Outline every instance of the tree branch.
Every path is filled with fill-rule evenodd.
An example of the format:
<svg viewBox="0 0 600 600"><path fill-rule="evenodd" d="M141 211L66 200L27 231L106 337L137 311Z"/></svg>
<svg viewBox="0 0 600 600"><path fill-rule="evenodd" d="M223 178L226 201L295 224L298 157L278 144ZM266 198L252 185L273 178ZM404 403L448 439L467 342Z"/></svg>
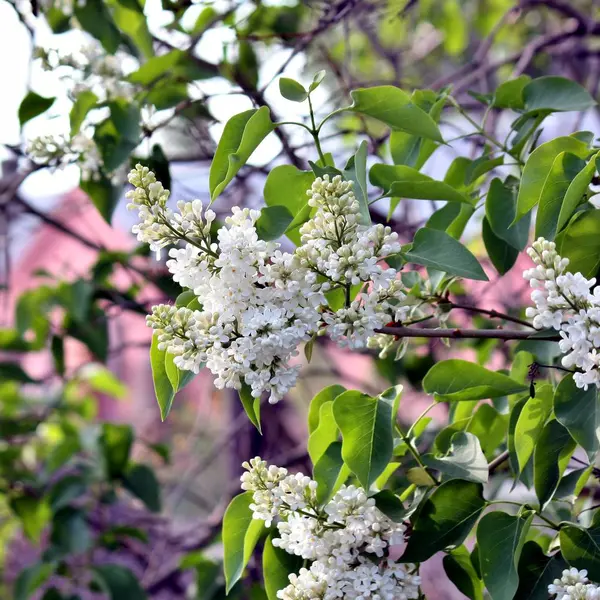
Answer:
<svg viewBox="0 0 600 600"><path fill-rule="evenodd" d="M439 338L462 339L488 339L511 340L521 340L534 339L538 341L558 341L562 338L557 334L549 335L538 335L525 331L520 330L498 329L462 329L458 328L450 329L429 329L397 326L399 327L386 326L376 330L376 332L395 336L399 338Z"/></svg>

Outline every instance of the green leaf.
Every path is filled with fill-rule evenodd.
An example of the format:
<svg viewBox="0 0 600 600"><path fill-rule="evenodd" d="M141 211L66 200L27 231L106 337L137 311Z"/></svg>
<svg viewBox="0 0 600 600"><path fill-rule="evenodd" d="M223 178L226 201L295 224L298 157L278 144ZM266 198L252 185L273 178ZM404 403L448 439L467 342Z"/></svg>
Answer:
<svg viewBox="0 0 600 600"><path fill-rule="evenodd" d="M216 150L210 169L209 184L212 202L218 197L263 140L273 129L268 107L249 110L238 114L231 118L226 124Z"/></svg>
<svg viewBox="0 0 600 600"><path fill-rule="evenodd" d="M366 141L362 141L358 149L354 155L349 158L343 172L344 178L345 179L354 183L353 189L356 197L359 203L360 211L360 220L362 224L369 225L371 221L369 209L369 201L367 187L367 166L366 164L368 151L368 147Z"/></svg>
<svg viewBox="0 0 600 600"><path fill-rule="evenodd" d="M583 159L589 154L588 146L574 137L568 136L562 136L545 143L534 150L528 158L524 167L518 194L516 214L513 222L513 226L539 202L544 185L553 163L557 155L563 152L569 152Z"/></svg>
<svg viewBox="0 0 600 600"><path fill-rule="evenodd" d="M146 18L140 5L137 0L108 0L107 2L111 7L115 25L132 40L136 47L140 49L145 57L151 57L154 55L152 35L149 30Z"/></svg>
<svg viewBox="0 0 600 600"><path fill-rule="evenodd" d="M15 497L10 500L10 504L11 508L21 521L23 531L29 540L37 544L40 542L41 535L47 526L52 515L49 505L45 500L41 500L33 496L22 495Z"/></svg>
<svg viewBox="0 0 600 600"><path fill-rule="evenodd" d="M576 469L565 475L561 479L555 494L555 499L569 499L574 500L580 495L594 469L594 465L592 463L590 466L580 469Z"/></svg>
<svg viewBox="0 0 600 600"><path fill-rule="evenodd" d="M516 425L523 409L529 398L523 398L515 403L509 415L507 442L507 447L509 454L509 464L512 471L517 479L520 475L521 471L517 454L516 445ZM531 454L529 454L528 460Z"/></svg>
<svg viewBox="0 0 600 600"><path fill-rule="evenodd" d="M79 372L79 378L87 383L90 388L95 391L112 397L116 399L123 399L127 393L127 388L124 383L119 380L115 375L104 366L96 363L91 363Z"/></svg>
<svg viewBox="0 0 600 600"><path fill-rule="evenodd" d="M46 582L53 573L56 567L53 563L43 562L36 562L32 565L27 567L20 572L14 584L13 592L14 596L14 600L29 600L35 591Z"/></svg>
<svg viewBox="0 0 600 600"><path fill-rule="evenodd" d="M153 512L160 512L161 506L160 485L153 470L148 466L141 464L136 464L127 470L123 478L123 484L126 489L142 501L149 510Z"/></svg>
<svg viewBox="0 0 600 600"><path fill-rule="evenodd" d="M86 480L82 477L77 475L67 475L54 484L51 489L49 496L49 502L53 512L70 505L71 502L85 494L88 488Z"/></svg>
<svg viewBox="0 0 600 600"><path fill-rule="evenodd" d="M567 223L579 205L585 201L586 194L593 177L597 169L596 160L599 155L597 154L592 157L588 163L574 178L568 187L561 205L557 225L557 231L561 231Z"/></svg>
<svg viewBox="0 0 600 600"><path fill-rule="evenodd" d="M426 228L421 228L416 233L410 250L404 254L405 259L410 262L433 268L455 276L484 281L489 281L481 266L473 254L464 246L444 231Z"/></svg>
<svg viewBox="0 0 600 600"><path fill-rule="evenodd" d="M586 278L595 277L600 267L600 210L595 209L579 213L569 224L566 229L559 234L556 239L557 251L562 257L570 259L567 270L573 273L580 272Z"/></svg>
<svg viewBox="0 0 600 600"><path fill-rule="evenodd" d="M576 443L571 437L567 429L556 420L551 420L544 427L535 447L534 454L534 487L542 509L549 503L558 487L561 478L576 447Z"/></svg>
<svg viewBox="0 0 600 600"><path fill-rule="evenodd" d="M133 432L130 425L110 423L103 423L100 439L100 444L103 452L103 456L107 473L110 479L115 479L122 476L129 460L130 451L133 444Z"/></svg>
<svg viewBox="0 0 600 600"><path fill-rule="evenodd" d="M92 566L92 568L96 575L96 578L111 600L121 600L125 598L128 600L147 600L146 594L139 584L135 575L127 568L123 566L114 564Z"/></svg>
<svg viewBox="0 0 600 600"><path fill-rule="evenodd" d="M544 426L552 411L552 390L550 386L544 386L539 388L536 392L535 398L529 398L521 409L516 424L514 436L515 448L519 470L522 471L533 454Z"/></svg>
<svg viewBox="0 0 600 600"><path fill-rule="evenodd" d="M54 516L52 525L51 542L61 553L68 554L80 554L86 552L92 546L93 540L87 520L85 512L81 509L69 507L65 507L56 512Z"/></svg>
<svg viewBox="0 0 600 600"><path fill-rule="evenodd" d="M435 364L429 371L423 380L423 390L430 394L436 394L436 399L443 401L460 401L475 400L500 397L526 390L526 386L515 381L506 375L498 372L490 371L474 363L458 359L450 359Z"/></svg>
<svg viewBox="0 0 600 600"><path fill-rule="evenodd" d="M393 434L393 426L396 416L393 410L396 399L400 392L395 388L391 388L382 394L374 398L356 391L344 392L333 401L333 415L342 435L342 455L345 463L358 478L362 486L367 490L383 471L391 459L394 445Z"/></svg>
<svg viewBox="0 0 600 600"><path fill-rule="evenodd" d="M307 450L313 464L316 465L331 444L337 440L339 435L339 431L333 413L333 402L326 402L320 406L319 417L319 422L317 428L310 434L307 445Z"/></svg>
<svg viewBox="0 0 600 600"><path fill-rule="evenodd" d="M596 102L586 89L573 80L555 76L545 76L533 80L526 85L523 90L524 108L526 112L538 112L547 111L551 112L566 111L583 111L596 105Z"/></svg>
<svg viewBox="0 0 600 600"><path fill-rule="evenodd" d="M532 511L525 517L510 515L500 511L494 511L483 516L477 528L477 540L482 577L492 600L512 600L519 584L518 566L521 554L534 514Z"/></svg>
<svg viewBox="0 0 600 600"><path fill-rule="evenodd" d="M262 208L260 216L256 222L256 230L259 238L266 241L270 241L278 239L285 233L295 218L285 206L277 205Z"/></svg>
<svg viewBox="0 0 600 600"><path fill-rule="evenodd" d="M411 98L407 93L393 86L376 86L369 88L358 89L351 92L353 103L348 109L374 118L384 123L394 130L402 131L440 142L444 141L437 126L432 117L420 108L411 103Z"/></svg>
<svg viewBox="0 0 600 600"><path fill-rule="evenodd" d="M555 159L545 181L540 198L535 227L535 238L542 237L553 241L557 231L558 220L563 200L570 185L579 172L583 169L585 163L577 157L569 153L561 152Z"/></svg>
<svg viewBox="0 0 600 600"><path fill-rule="evenodd" d="M509 177L504 184L500 179L496 178L491 182L486 199L485 209L488 222L491 229L495 236L503 240L517 250L521 251L527 246L531 216L527 215L511 227L511 223L515 220L517 197L517 188L518 180ZM510 185L513 181L516 185Z"/></svg>
<svg viewBox="0 0 600 600"><path fill-rule="evenodd" d="M74 7L74 15L82 28L100 42L108 54L114 54L122 41L122 37L115 24L105 2L87 2L84 4L77 3Z"/></svg>
<svg viewBox="0 0 600 600"><path fill-rule="evenodd" d="M500 414L491 404L480 404L475 413L467 424L466 431L475 435L479 440L483 453L489 461L493 457L498 446L504 441L507 431L508 415Z"/></svg>
<svg viewBox="0 0 600 600"><path fill-rule="evenodd" d="M483 584L473 566L469 552L464 546L460 546L454 550L443 558L443 567L446 574L459 591L471 600L483 600Z"/></svg>
<svg viewBox="0 0 600 600"><path fill-rule="evenodd" d="M317 493L317 502L324 503L328 501L347 479L350 475L350 471L343 461L342 454L342 443L339 441L334 441L327 447L313 467L313 479L318 482Z"/></svg>
<svg viewBox="0 0 600 600"><path fill-rule="evenodd" d="M494 94L492 106L499 108L508 108L514 110L524 109L523 90L532 78L526 75L522 75L514 79L504 82L498 86Z"/></svg>
<svg viewBox="0 0 600 600"><path fill-rule="evenodd" d="M369 177L372 184L383 189L385 194L394 197L416 199L443 200L454 202L471 203L469 198L448 184L441 181L437 181L408 166L402 165L395 165L376 164L370 170Z"/></svg>
<svg viewBox="0 0 600 600"><path fill-rule="evenodd" d="M160 80L164 80L191 81L210 78L218 74L218 70L214 66L199 60L185 52L181 50L173 50L164 54L158 56L154 56L141 65L139 69L128 76L128 81L147 87L152 87Z"/></svg>
<svg viewBox="0 0 600 600"><path fill-rule="evenodd" d="M0 379L4 381L9 380L15 381L21 383L35 383L36 381L28 375L18 363L14 362L0 362Z"/></svg>
<svg viewBox="0 0 600 600"><path fill-rule="evenodd" d="M239 393L240 400L249 419L259 432L262 433L260 418L260 397L255 398L251 392L251 388L247 384L243 383L238 393Z"/></svg>
<svg viewBox="0 0 600 600"><path fill-rule="evenodd" d="M70 135L73 136L79 132L82 124L89 111L95 106L98 101L98 97L90 90L84 90L76 95L76 99L70 112Z"/></svg>
<svg viewBox="0 0 600 600"><path fill-rule="evenodd" d="M426 139L420 136L407 133L400 131L392 131L390 135L390 151L394 164L399 165L405 165L420 170L439 145L439 143L430 139ZM447 97L443 95L432 103L421 90L416 90L412 95L412 102L428 113L435 123L439 122L442 111L446 103Z"/></svg>
<svg viewBox="0 0 600 600"><path fill-rule="evenodd" d="M513 600L548 600L548 587L556 579L561 577L562 573L569 566L559 553L552 556L547 556L535 541L527 541L523 546L518 566L519 586Z"/></svg>
<svg viewBox="0 0 600 600"><path fill-rule="evenodd" d="M320 84L324 79L326 75L326 71L325 70L321 70L314 74L313 80L310 86L309 87L309 91L311 92L315 90Z"/></svg>
<svg viewBox="0 0 600 600"><path fill-rule="evenodd" d="M277 592L281 590L289 585L289 575L293 573L298 573L303 565L303 561L301 557L291 554L280 548L273 546L272 541L272 533L266 539L263 551L262 566L265 589L268 600L277 600Z"/></svg>
<svg viewBox="0 0 600 600"><path fill-rule="evenodd" d="M562 554L570 566L579 569L584 569L588 571L588 577L593 581L598 581L600 577L600 527L594 525L587 530L577 525L565 524L561 527L559 536L560 542L560 546Z"/></svg>
<svg viewBox="0 0 600 600"><path fill-rule="evenodd" d="M32 91L29 91L21 103L18 110L19 123L21 127L30 120L40 115L50 108L56 99L55 97L44 97Z"/></svg>
<svg viewBox="0 0 600 600"><path fill-rule="evenodd" d="M483 175L489 172L499 166L503 165L505 156L501 155L495 158L490 158L489 155L485 155L471 162L467 168L465 174L465 178L464 185L468 186L475 182Z"/></svg>
<svg viewBox="0 0 600 600"><path fill-rule="evenodd" d="M103 218L110 224L112 215L121 197L121 189L113 185L109 179L103 177L98 180L80 180L80 189L88 196Z"/></svg>
<svg viewBox="0 0 600 600"><path fill-rule="evenodd" d="M160 410L161 420L164 421L169 413L171 408L174 396L174 392L167 373L165 363L165 359L167 352L158 348L158 336L154 334L152 340L150 352L150 357L155 393Z"/></svg>
<svg viewBox="0 0 600 600"><path fill-rule="evenodd" d="M596 386L591 386L586 390L576 387L572 375L568 375L562 379L557 388L554 397L554 410L556 418L568 431L573 439L586 451L590 460L594 458L599 448L600 436L600 405Z"/></svg>
<svg viewBox="0 0 600 600"><path fill-rule="evenodd" d="M458 480L451 480L440 484L423 504L413 524L413 530L404 553L400 559L401 562L422 562L428 559L436 553L451 546L460 546L468 535L479 517L486 504L483 495L483 486L477 483Z"/></svg>
<svg viewBox="0 0 600 600"><path fill-rule="evenodd" d="M348 390L342 386L337 384L325 387L325 388L315 395L310 404L308 412L308 431L310 435L316 430L319 425L320 417L320 410L322 405L328 402L331 402L341 394Z"/></svg>
<svg viewBox="0 0 600 600"><path fill-rule="evenodd" d="M294 218L287 228L286 234L294 244L300 245L299 227L308 220L311 209L308 205L308 199L307 192L311 187L315 177L313 171L302 171L291 165L279 165L270 171L264 186L264 198L267 206L282 206L288 209Z"/></svg>
<svg viewBox="0 0 600 600"><path fill-rule="evenodd" d="M263 531L263 521L253 518L250 505L253 501L252 492L248 491L233 498L224 515L222 536L224 552L224 568L227 593L241 577L246 566Z"/></svg>
<svg viewBox="0 0 600 600"><path fill-rule="evenodd" d="M492 229L486 216L482 221L482 236L487 253L492 263L500 275L507 273L514 265L519 255L519 251L502 239L496 236Z"/></svg>
<svg viewBox="0 0 600 600"><path fill-rule="evenodd" d="M293 79L285 77L281 77L279 80L279 90L282 96L288 100L295 102L304 102L308 97L308 92L301 84Z"/></svg>
<svg viewBox="0 0 600 600"><path fill-rule="evenodd" d="M480 443L477 437L470 433L458 432L453 435L451 444L450 455L439 458L429 455L422 456L422 461L426 466L439 471L449 478L454 478L482 483L486 483L488 479L488 463L481 449Z"/></svg>

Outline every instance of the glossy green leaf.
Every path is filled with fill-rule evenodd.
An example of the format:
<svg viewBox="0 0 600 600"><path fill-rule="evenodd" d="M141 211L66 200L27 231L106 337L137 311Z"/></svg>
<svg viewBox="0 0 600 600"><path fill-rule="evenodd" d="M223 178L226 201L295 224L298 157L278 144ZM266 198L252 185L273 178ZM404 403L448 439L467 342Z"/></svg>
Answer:
<svg viewBox="0 0 600 600"><path fill-rule="evenodd" d="M565 195L572 182L580 171L584 168L585 164L581 159L569 153L561 152L555 159L547 176L541 192L535 227L535 238L542 237L549 240L554 240L558 227L558 219Z"/></svg>
<svg viewBox="0 0 600 600"><path fill-rule="evenodd" d="M559 484L561 478L577 445L565 427L556 420L551 420L544 427L537 441L534 452L534 487L542 509L550 502Z"/></svg>
<svg viewBox="0 0 600 600"><path fill-rule="evenodd" d="M319 415L320 415L321 406L327 402L331 402L341 394L346 391L346 388L338 384L334 384L323 389L313 398L310 404L308 412L308 431L310 435L316 430L319 425L320 419Z"/></svg>
<svg viewBox="0 0 600 600"><path fill-rule="evenodd" d="M429 371L423 380L423 390L430 394L436 394L436 398L442 401L459 401L476 400L488 398L494 398L526 390L526 386L515 381L506 375L498 372L490 371L474 363L458 359L450 359L435 364Z"/></svg>
<svg viewBox="0 0 600 600"><path fill-rule="evenodd" d="M568 271L575 273L579 272L586 278L595 277L600 267L600 210L590 210L578 214L569 224L566 229L559 234L556 239L557 251L561 256L569 259Z"/></svg>
<svg viewBox="0 0 600 600"><path fill-rule="evenodd" d="M98 180L80 180L80 187L83 192L88 195L94 205L104 219L110 223L115 209L121 197L121 189L113 185L111 181L106 176Z"/></svg>
<svg viewBox="0 0 600 600"><path fill-rule="evenodd" d="M92 547L93 539L85 512L81 508L65 507L56 512L53 518L51 536L52 545L62 553L67 554L81 554L87 551Z"/></svg>
<svg viewBox="0 0 600 600"><path fill-rule="evenodd" d="M291 165L278 165L268 173L264 188L264 198L267 206L284 206L293 216L293 220L289 225L285 233L295 245L300 245L300 240L299 228L309 217L311 209L308 205L308 197L307 192L311 187L315 177L312 171L302 171Z"/></svg>
<svg viewBox="0 0 600 600"><path fill-rule="evenodd" d="M313 464L317 464L330 445L338 439L339 433L338 427L334 418L333 411L333 402L326 402L320 406L319 417L319 423L315 430L310 434L307 445L307 450Z"/></svg>
<svg viewBox="0 0 600 600"><path fill-rule="evenodd" d="M285 77L281 77L279 80L279 90L282 96L288 100L295 102L304 102L308 97L308 92L301 84L293 79Z"/></svg>
<svg viewBox="0 0 600 600"><path fill-rule="evenodd" d="M439 143L427 138L400 131L392 131L390 135L390 151L394 164L399 165L405 165L420 170L439 145ZM434 122L438 123L447 100L445 96L440 97L431 104L429 100L422 91L416 89L411 98L412 102L428 113Z"/></svg>
<svg viewBox="0 0 600 600"><path fill-rule="evenodd" d="M13 511L19 518L24 532L28 539L37 544L40 542L41 535L46 528L52 515L49 504L44 499L39 499L32 495L22 495L11 498L10 502L10 506Z"/></svg>
<svg viewBox="0 0 600 600"><path fill-rule="evenodd" d="M482 451L480 443L477 437L470 433L458 432L453 435L449 455L440 458L430 455L423 456L422 461L426 466L439 471L448 478L454 478L482 483L486 483L488 479L488 463Z"/></svg>
<svg viewBox="0 0 600 600"><path fill-rule="evenodd" d="M324 70L318 70L320 71L316 72L314 76L310 86L309 87L309 91L311 92L313 91L319 86L326 76L326 71Z"/></svg>
<svg viewBox="0 0 600 600"><path fill-rule="evenodd" d="M261 213L256 223L256 229L259 239L270 241L276 240L283 236L295 218L285 206L277 205L265 207L261 209Z"/></svg>
<svg viewBox="0 0 600 600"><path fill-rule="evenodd" d="M485 155L473 161L467 168L465 174L465 179L464 184L468 186L474 183L482 176L499 166L503 165L505 156L501 155L495 158L490 158L489 155Z"/></svg>
<svg viewBox="0 0 600 600"><path fill-rule="evenodd" d="M491 227L487 218L488 217L484 217L482 223L482 236L486 251L493 265L500 275L506 274L514 265L519 255L519 251L504 240L496 236Z"/></svg>
<svg viewBox="0 0 600 600"><path fill-rule="evenodd" d="M557 225L557 231L562 230L569 220L579 205L585 201L587 191L594 175L597 169L596 160L598 154L591 158L587 165L575 176L568 187L561 205Z"/></svg>
<svg viewBox="0 0 600 600"><path fill-rule="evenodd" d="M393 86L376 86L369 88L358 89L351 92L353 103L349 110L372 117L384 123L393 129L402 131L441 142L443 139L435 122L430 115L412 103L409 95L400 89Z"/></svg>
<svg viewBox="0 0 600 600"><path fill-rule="evenodd" d="M383 513L395 522L400 523L406 519L408 512L399 497L390 490L382 490L371 497L375 500L377 508Z"/></svg>
<svg viewBox="0 0 600 600"><path fill-rule="evenodd" d="M444 200L452 202L459 202L470 203L470 199L448 184L441 181L437 181L411 167L403 165L392 165L376 164L370 170L369 177L372 184L382 188L386 195L403 198L415 199Z"/></svg>
<svg viewBox="0 0 600 600"><path fill-rule="evenodd" d="M367 187L367 158L368 150L367 141L362 141L355 154L349 158L345 167L343 173L345 179L354 183L353 190L356 197L359 203L361 224L369 225L371 221L369 210L369 201Z"/></svg>
<svg viewBox="0 0 600 600"><path fill-rule="evenodd" d="M587 530L582 527L574 524L565 524L561 527L559 536L561 552L563 556L570 566L579 569L584 569L588 571L588 577L593 581L598 581L600 578L600 527L594 525Z"/></svg>
<svg viewBox="0 0 600 600"><path fill-rule="evenodd" d="M483 600L483 584L476 571L472 563L470 553L464 546L460 546L454 550L443 558L443 567L447 576L462 594L471 600Z"/></svg>
<svg viewBox="0 0 600 600"><path fill-rule="evenodd" d="M523 90L532 78L526 75L522 75L514 79L502 83L496 88L492 105L497 108L509 108L515 110L524 109Z"/></svg>
<svg viewBox="0 0 600 600"><path fill-rule="evenodd" d="M244 409L249 419L259 432L262 433L260 417L260 397L255 398L252 394L251 389L247 384L243 383L238 393Z"/></svg>
<svg viewBox="0 0 600 600"><path fill-rule="evenodd" d="M375 398L356 391L344 392L333 401L333 415L342 435L342 455L345 463L357 477L366 491L383 471L391 459L394 445L393 436L393 426L396 416L393 410L398 393L394 387Z"/></svg>
<svg viewBox="0 0 600 600"><path fill-rule="evenodd" d="M152 338L152 342L150 352L150 359L155 393L159 407L162 421L164 421L170 412L175 393L167 374L165 363L167 352L158 348L158 337L155 333Z"/></svg>
<svg viewBox="0 0 600 600"><path fill-rule="evenodd" d="M557 419L569 432L572 438L585 450L592 460L599 448L600 438L600 405L596 386L591 386L586 390L576 387L572 375L567 375L562 379L557 388L554 397L554 411Z"/></svg>
<svg viewBox="0 0 600 600"><path fill-rule="evenodd" d="M262 108L249 110L233 116L226 124L216 150L210 169L209 184L212 202L218 197L263 140L273 129L267 106Z"/></svg>
<svg viewBox="0 0 600 600"><path fill-rule="evenodd" d="M268 600L277 600L277 592L289 585L289 575L293 573L297 574L302 567L303 563L302 558L289 553L280 548L273 546L272 539L272 533L266 539L263 551L262 562L262 568L266 593Z"/></svg>
<svg viewBox="0 0 600 600"><path fill-rule="evenodd" d="M252 502L252 491L247 491L233 498L224 515L223 525L224 568L227 591L231 590L233 586L241 577L245 568L264 529L263 522L253 518L250 506Z"/></svg>
<svg viewBox="0 0 600 600"><path fill-rule="evenodd" d="M514 438L515 448L519 469L522 471L533 454L544 426L550 415L552 410L552 390L550 386L539 387L534 398L529 398L521 409L515 428Z"/></svg>
<svg viewBox="0 0 600 600"><path fill-rule="evenodd" d="M496 453L497 448L504 440L507 433L508 419L508 415L501 414L490 404L485 403L479 405L474 415L470 419L465 430L478 437L483 453L489 461Z"/></svg>
<svg viewBox="0 0 600 600"><path fill-rule="evenodd" d="M456 480L450 480L438 486L423 504L413 523L413 530L404 553L400 559L403 562L423 562L438 552L452 546L460 546L471 531L487 502L483 499L483 488L481 484Z"/></svg>
<svg viewBox="0 0 600 600"><path fill-rule="evenodd" d="M317 493L317 502L322 503L327 502L346 480L350 476L350 471L343 461L342 454L342 445L341 441L334 441L327 447L313 467L313 479L318 482Z"/></svg>
<svg viewBox="0 0 600 600"><path fill-rule="evenodd" d="M485 281L489 281L481 266L473 254L463 245L445 232L427 228L421 228L416 233L410 250L404 254L407 261L418 264L464 278Z"/></svg>
<svg viewBox="0 0 600 600"><path fill-rule="evenodd" d="M98 97L90 90L84 90L76 95L76 99L70 112L70 134L73 136L78 133L85 118L91 109L97 105Z"/></svg>
<svg viewBox="0 0 600 600"><path fill-rule="evenodd" d="M483 580L492 600L512 600L518 588L519 582L518 567L522 549L534 515L531 510L527 516L513 516L500 511L494 511L483 516L477 527L477 543L479 550L479 560Z"/></svg>
<svg viewBox="0 0 600 600"><path fill-rule="evenodd" d="M523 90L524 107L527 112L550 111L583 111L596 105L595 101L586 89L576 82L562 77L552 76L545 76L533 80L526 85Z"/></svg>
<svg viewBox="0 0 600 600"><path fill-rule="evenodd" d="M528 158L524 167L518 194L516 214L513 222L513 226L539 202L544 185L553 163L557 155L563 152L569 152L580 158L585 158L589 153L588 145L568 135L556 138L541 145L534 150Z"/></svg>
<svg viewBox="0 0 600 600"><path fill-rule="evenodd" d="M30 120L42 114L52 106L56 98L54 97L44 97L32 91L29 91L21 103L18 110L19 123L21 127Z"/></svg>
<svg viewBox="0 0 600 600"><path fill-rule="evenodd" d="M556 579L561 577L563 570L569 567L559 552L551 556L547 556L535 541L527 541L523 546L518 566L519 585L513 600L548 600L548 587Z"/></svg>
<svg viewBox="0 0 600 600"><path fill-rule="evenodd" d="M504 183L496 177L490 184L485 204L486 216L490 227L494 235L508 243L512 247L520 251L526 247L528 240L531 215L527 215L511 227L511 224L515 218L516 210L518 180L509 177Z"/></svg>

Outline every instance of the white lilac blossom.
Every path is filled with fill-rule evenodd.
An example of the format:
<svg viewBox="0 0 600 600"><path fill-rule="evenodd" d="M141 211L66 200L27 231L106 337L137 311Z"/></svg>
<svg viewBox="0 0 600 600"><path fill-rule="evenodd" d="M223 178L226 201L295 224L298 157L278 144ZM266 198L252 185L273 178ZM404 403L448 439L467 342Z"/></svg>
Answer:
<svg viewBox="0 0 600 600"><path fill-rule="evenodd" d="M560 579L555 579L553 583L548 586L549 595L556 596L556 600L600 600L600 588L596 585L589 582L586 569L580 571L574 568L564 570Z"/></svg>
<svg viewBox="0 0 600 600"><path fill-rule="evenodd" d="M536 266L524 272L525 279L529 280L533 291L531 296L535 306L527 308L526 315L533 319L533 326L539 329L552 328L559 332L561 339L559 343L560 349L565 355L562 359L562 365L566 368L576 368L573 378L578 388L586 389L591 385L600 386L600 355L597 351L600 347L600 288L594 286L596 282L595 278L587 279L580 273L571 273L566 271L569 261L557 254L555 244L540 237L527 252Z"/></svg>
<svg viewBox="0 0 600 600"><path fill-rule="evenodd" d="M217 388L249 386L255 398L267 391L270 402L276 402L295 385L300 367L289 363L298 353L298 346L316 335L328 334L334 342L353 348L364 348L377 329L392 321L400 322L407 313L403 288L394 270L380 264L386 257L400 250L397 235L381 225L367 226L359 223L359 207L350 184L339 177L317 178L308 192L310 205L316 209L315 214L301 229L301 245L293 254L282 252L279 243L259 239L256 226L260 211L236 208L214 235L215 212L204 210L200 201L179 202L175 211L168 206L169 193L148 169L139 165L128 175L134 190L128 192L129 208L137 210L140 222L132 228L139 241L148 243L154 252L184 241L184 248L171 248L167 265L175 281L194 292L202 309L157 306L147 322L158 334L159 347L175 355L174 362L179 368L196 372L205 364L216 377ZM344 306L334 311L328 304L326 293L338 289L346 299Z"/></svg>
<svg viewBox="0 0 600 600"><path fill-rule="evenodd" d="M279 537L273 539L273 545L312 563L289 577L289 585L276 594L282 600L333 600L339 598L358 600L405 600L418 598L420 581L414 565L395 563L389 559L389 548L404 542L404 524L393 522L376 507L374 499L368 497L364 489L351 485L342 487L325 506L320 506L316 499L317 482L301 474L290 475L286 469L267 464L259 456L242 465L247 471L241 477L242 489L253 492L253 502L250 506L254 518L264 520L268 528L275 522Z"/></svg>
<svg viewBox="0 0 600 600"><path fill-rule="evenodd" d="M70 139L64 136L54 136L48 135L40 136L29 141L25 151L35 163L56 168L63 168L70 164L75 164L80 167L82 180L87 181L100 179L102 175L103 161L95 141L85 133L79 132Z"/></svg>

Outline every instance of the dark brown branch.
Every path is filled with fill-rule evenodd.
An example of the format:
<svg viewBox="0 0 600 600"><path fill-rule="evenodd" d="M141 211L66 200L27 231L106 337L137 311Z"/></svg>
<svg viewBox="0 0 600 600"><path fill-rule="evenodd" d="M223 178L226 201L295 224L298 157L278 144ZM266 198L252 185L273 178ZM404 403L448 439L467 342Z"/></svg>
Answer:
<svg viewBox="0 0 600 600"><path fill-rule="evenodd" d="M534 339L538 341L558 341L561 339L559 335L538 335L525 331L519 330L497 329L462 329L458 328L448 329L429 329L410 327L390 327L377 328L376 332L395 336L399 338L439 338L462 339L488 339L511 340L521 340Z"/></svg>
<svg viewBox="0 0 600 600"><path fill-rule="evenodd" d="M490 475L494 473L500 465L502 465L509 457L509 451L505 450L499 455L490 462L488 466L488 471Z"/></svg>
<svg viewBox="0 0 600 600"><path fill-rule="evenodd" d="M485 309L469 305L454 302L441 299L439 303L448 305L452 309L459 309L474 313L481 314L488 316L491 318L497 318L525 326L533 329L533 325L527 321L504 313L499 312L493 309Z"/></svg>

